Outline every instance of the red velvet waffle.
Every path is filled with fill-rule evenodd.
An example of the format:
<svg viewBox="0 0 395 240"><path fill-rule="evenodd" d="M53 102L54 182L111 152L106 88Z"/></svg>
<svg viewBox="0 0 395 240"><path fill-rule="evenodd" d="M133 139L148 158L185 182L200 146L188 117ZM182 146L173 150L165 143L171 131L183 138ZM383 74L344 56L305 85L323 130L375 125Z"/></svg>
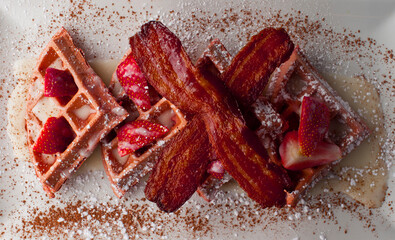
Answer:
<svg viewBox="0 0 395 240"><path fill-rule="evenodd" d="M319 74L297 47L294 51L289 60L282 65L272 76L265 94L270 100L279 112L286 118L294 113L299 114L299 109L303 96L313 96L319 99L327 105L330 110L331 116L331 129L328 136L328 140L333 142L341 148L343 158L356 147L365 139L367 138L370 132L367 126L358 115L353 111L349 105L340 98L337 94ZM303 192L316 181L326 174L333 164L330 164L308 169L301 171L301 175L297 177L297 184L294 191L287 194L287 205L295 205Z"/></svg>
<svg viewBox="0 0 395 240"><path fill-rule="evenodd" d="M301 53L298 47L295 49L289 60L283 63L273 74L264 93L251 107L250 111L260 123L256 131L266 149L271 160L277 164L281 164L278 156L278 147L282 140L285 131L294 126L288 126L287 123L298 122L298 115L302 97L306 95L314 96L326 103L331 112L331 125L342 125L341 132L330 131L329 136L327 140L334 142L341 148L343 157L345 156L361 143L369 134L369 129L355 112L336 93L319 75L317 72ZM287 193L287 204L292 206L296 204L303 193L330 170L333 165L328 164L291 173L296 187L291 191ZM198 61L198 65L217 74L221 75L229 64L231 57L220 41L216 39L209 46L202 56ZM220 180L210 176L203 185L199 187L198 192L201 196L207 200L212 200L221 185L230 180L227 176Z"/></svg>
<svg viewBox="0 0 395 240"><path fill-rule="evenodd" d="M84 161L93 151L102 138L127 117L127 113L110 94L102 81L84 59L83 54L73 43L72 39L65 29L61 28L50 41L40 56L34 72L27 103L26 127L28 134L28 141L31 157L36 173L48 195L53 198L55 192L59 190L62 185L68 178ZM44 125L49 117L63 118L72 130L74 138L63 152L52 154L37 153L33 148ZM66 70L71 74L78 89L74 95L69 97L44 97L44 79L47 68L53 68L61 70Z"/></svg>
<svg viewBox="0 0 395 240"><path fill-rule="evenodd" d="M174 105L164 98L162 98L150 86L150 99L152 107L146 111L144 111L134 104L129 98L119 82L115 71L109 87L116 98L129 113L129 117L120 127L127 122L137 120L149 120L150 122L159 123L167 127L170 131L164 136L148 146L142 148L133 153L123 157L120 157L117 150L118 140L114 133L102 141L102 154L104 167L111 183L112 188L115 194L120 198L134 185L138 183L141 178L151 171L154 164L159 153L167 141L174 137L174 135L183 129L187 122L181 112ZM130 53L130 49L121 61L124 61Z"/></svg>

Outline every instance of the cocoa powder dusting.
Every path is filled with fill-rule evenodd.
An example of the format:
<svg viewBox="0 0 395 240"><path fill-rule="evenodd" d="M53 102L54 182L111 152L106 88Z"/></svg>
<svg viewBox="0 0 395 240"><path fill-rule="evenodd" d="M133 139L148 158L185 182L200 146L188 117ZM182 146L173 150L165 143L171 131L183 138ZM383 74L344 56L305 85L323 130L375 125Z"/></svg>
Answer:
<svg viewBox="0 0 395 240"><path fill-rule="evenodd" d="M364 228L369 230L373 236L378 236L376 229L382 225L390 225L379 210L371 210L343 195L329 192L316 195L308 195L294 208L277 208L263 209L238 190L222 190L213 202L207 203L195 196L188 203L175 213L169 214L161 212L158 208L142 197L136 197L134 191L143 192L141 186L121 200L114 199L109 187L104 189L91 178L81 175L72 178L61 190L57 199L47 200L40 188L38 181L32 182L26 180L23 175L27 173L34 174L33 167L28 163L22 163L10 156L2 156L0 167L2 172L13 173L18 170L21 174L8 174L4 176L0 173L0 179L6 177L12 179L11 190L21 187L24 200L14 199L15 203L25 207L12 211L8 216L15 224L7 227L0 221L0 237L10 232L19 238L28 239L34 238L115 239L166 239L233 238L243 235L248 239L249 234L268 231L280 233L282 227L303 233L303 229L311 225L317 226L320 221L329 226L336 225L338 231L347 234L351 232L344 219L338 218L339 212L345 211L355 220L361 222ZM214 38L219 38L233 55L246 43L249 38L264 27L282 27L286 29L296 44L300 45L313 64L320 71L349 76L363 74L367 80L375 86L379 93L393 96L394 88L394 69L395 60L393 51L378 43L372 38L362 38L359 31L353 31L349 29L334 29L329 23L329 19L321 18L319 14L306 16L299 8L285 12L268 8L264 11L249 6L244 8L221 7L214 13L182 4L175 6L180 9L188 8L188 14L175 10L162 10L152 15L153 5L147 4L141 9L134 9L133 0L124 5L100 6L91 0L77 1L69 0L70 8L66 9L58 14L50 14L51 9L56 8L56 3L44 10L44 14L48 15L49 27L37 26L37 36L48 39L60 25L65 25L72 35L77 46L84 50L87 59L100 58L120 58L127 49L128 38L137 31L138 27L130 27L130 22L143 23L150 19L160 20L178 35L194 61L198 58L207 44ZM388 117L385 121L388 127L388 137L382 140L382 155L390 166L394 157L395 119ZM43 46L44 41L34 46L26 46L15 44L15 51L22 57L26 54L37 55ZM98 39L86 39L84 32L74 25L80 25L93 30ZM0 202L9 200L4 196L11 191L0 185ZM390 102L384 103L382 107L395 113L393 97ZM1 89L0 99L7 99L10 95L10 91ZM100 27L102 22L108 22L115 33ZM103 182L107 180L103 171L99 174L91 171L87 174L96 174ZM394 214L394 203L388 200L386 207ZM34 202L39 199L46 206L35 206ZM92 191L82 190L85 185L91 185ZM94 200L98 194L105 195L104 199ZM312 232L320 238L325 235L321 232ZM387 68L379 68L378 61L384 63ZM88 200L75 200L79 194ZM111 41L116 41L115 47L110 49ZM389 197L394 193L390 190L386 193ZM347 63L350 67L340 68ZM68 190L73 192L69 195L65 194ZM0 218L5 210L0 210ZM2 85L9 80L3 79ZM285 236L290 239L296 236ZM0 146L0 151L6 150ZM103 52L95 51L100 48Z"/></svg>
<svg viewBox="0 0 395 240"><path fill-rule="evenodd" d="M272 224L281 222L297 230L301 228L300 222L307 221L317 225L315 220L325 218L325 223L338 225L340 220L336 217L336 209L340 208L345 211L349 211L358 220L364 222L364 227L374 231L377 223L372 221L373 213L362 205L351 201L340 195L330 196L330 202L308 198L295 208L287 208L263 209L243 194L237 195L222 192L222 199L209 203L196 203L192 206L187 206L171 214L163 213L154 206L147 203L145 199L135 199L136 203L126 205L120 204L99 203L94 205L81 201L73 202L67 202L65 207L52 205L45 211L35 208L29 210L30 217L22 220L22 226L15 226L12 230L21 235L24 239L44 237L61 237L85 238L90 239L90 235L100 238L134 239L139 238L156 238L167 239L169 234L174 238L182 238L189 236L195 239L202 237L214 238L213 229L228 229L234 232L240 232L251 233L271 229ZM339 229L347 232L347 226L339 225ZM174 233L181 225L184 233ZM227 214L227 218L222 217Z"/></svg>

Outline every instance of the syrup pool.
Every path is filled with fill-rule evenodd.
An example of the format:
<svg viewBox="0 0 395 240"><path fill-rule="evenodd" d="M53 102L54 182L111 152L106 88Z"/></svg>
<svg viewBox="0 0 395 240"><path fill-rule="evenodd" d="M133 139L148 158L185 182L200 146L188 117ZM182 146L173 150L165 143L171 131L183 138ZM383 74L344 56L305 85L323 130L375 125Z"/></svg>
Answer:
<svg viewBox="0 0 395 240"><path fill-rule="evenodd" d="M327 81L338 93L366 122L372 132L371 136L345 158L341 162L334 170L330 178L320 182L313 190L310 194L319 194L325 189L345 193L360 202L370 207L376 207L380 206L386 194L388 169L385 159L382 155L381 147L386 139L386 133L383 125L384 117L381 108L380 98L375 88L362 77L335 77L328 74L324 76ZM14 153L18 160L29 160L29 152L27 147L24 120L26 105L26 99L28 88L28 80L35 64L34 59L26 59L14 63L14 75L18 83L13 92L8 102L8 121L7 130L13 145ZM94 60L89 62L97 74L102 78L106 85L108 85L119 61L120 60ZM88 171L103 170L100 145L98 146L93 153L79 169L77 174L81 174ZM232 188L237 187L235 183L226 186Z"/></svg>
<svg viewBox="0 0 395 240"><path fill-rule="evenodd" d="M360 76L352 78L348 77L334 77L327 74L323 76L337 92L362 118L370 129L372 134L358 147L344 158L333 170L333 177L326 181L322 181L318 186L319 188L323 187L323 183L328 184L326 187L339 192L343 192L360 202L369 207L379 207L384 200L387 188L387 183L388 167L381 149L386 139L386 132L384 128L384 115L382 111L379 94L374 86L367 81L364 77Z"/></svg>

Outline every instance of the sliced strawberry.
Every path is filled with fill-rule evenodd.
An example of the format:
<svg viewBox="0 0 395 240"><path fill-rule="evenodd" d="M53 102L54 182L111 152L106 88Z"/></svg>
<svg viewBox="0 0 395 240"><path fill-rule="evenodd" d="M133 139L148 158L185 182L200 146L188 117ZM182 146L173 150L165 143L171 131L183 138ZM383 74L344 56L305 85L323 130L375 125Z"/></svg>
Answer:
<svg viewBox="0 0 395 240"><path fill-rule="evenodd" d="M222 179L224 175L225 171L223 166L221 162L218 160L214 160L216 161L212 161L209 166L207 172L213 176L214 177L218 179Z"/></svg>
<svg viewBox="0 0 395 240"><path fill-rule="evenodd" d="M124 89L131 100L140 108L145 111L151 108L150 97L149 98L148 86L147 82L144 76L139 67L134 59L130 53L125 60L121 63L119 65L116 70L117 76L121 85Z"/></svg>
<svg viewBox="0 0 395 240"><path fill-rule="evenodd" d="M281 158L282 164L286 169L293 170L299 170L303 169L317 166L327 164L340 159L342 157L340 148L336 144L323 142L318 143L315 151L309 156L304 156L301 152L299 145L298 138L298 131L293 131L287 133L284 140L280 146L279 151Z"/></svg>
<svg viewBox="0 0 395 240"><path fill-rule="evenodd" d="M49 97L58 97L73 96L78 90L78 89L77 85L76 85L72 75L66 70L61 70L53 68L47 68L44 80L44 96Z"/></svg>
<svg viewBox="0 0 395 240"><path fill-rule="evenodd" d="M146 120L136 120L138 121L129 122L120 128L117 134L118 140L118 152L121 157L126 155L132 153L138 149L151 143L158 138L164 135L169 131L166 127L159 124L150 122Z"/></svg>
<svg viewBox="0 0 395 240"><path fill-rule="evenodd" d="M39 136L34 146L33 145L33 150L38 153L50 154L54 154L59 152L63 152L67 147L74 139L74 133L66 119L63 117L58 118L50 117L45 123L43 127L40 132Z"/></svg>
<svg viewBox="0 0 395 240"><path fill-rule="evenodd" d="M300 145L301 153L306 156L310 156L314 152L318 145L323 139L329 128L330 118L330 113L328 107L323 103L310 96L305 96L302 101L301 110L300 121L298 133L298 138Z"/></svg>

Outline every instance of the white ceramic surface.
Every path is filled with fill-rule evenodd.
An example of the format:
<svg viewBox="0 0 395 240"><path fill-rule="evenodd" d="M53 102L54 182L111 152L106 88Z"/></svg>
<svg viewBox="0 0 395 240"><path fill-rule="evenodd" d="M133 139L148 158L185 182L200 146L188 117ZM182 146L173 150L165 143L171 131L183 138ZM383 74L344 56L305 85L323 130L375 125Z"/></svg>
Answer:
<svg viewBox="0 0 395 240"><path fill-rule="evenodd" d="M57 28L63 25L72 32L78 45L85 51L87 59L120 59L128 47L128 39L139 27L143 23L157 15L164 19L171 19L171 15L165 14L173 9L177 16L190 17L190 11L198 9L220 13L225 9L231 7L238 9L262 9L265 15L269 7L274 10L283 9L283 13L290 11L299 10L315 19L327 18L326 23L341 33L344 27L353 31L362 30L358 34L363 38L372 37L389 49L395 49L395 0L351 0L315 1L311 0L295 1L288 0L276 1L228 1L224 0L172 1L147 0L137 1L120 0L116 1L85 1L81 8L74 8L81 1L21 0L1 0L0 7L0 80L4 80L1 84L0 107L0 129L1 133L0 144L0 214L0 233L5 228L5 234L0 236L5 239L19 239L19 235L12 231L12 226L22 224L20 220L24 215L24 210L36 206L40 209L45 209L54 204L63 205L59 198L51 199L49 204L28 162L21 162L16 166L6 128L7 101L15 85L12 75L14 62L18 60L37 57L43 47ZM373 232L367 227L364 219L359 219L352 214L339 208L334 210L338 222L328 221L324 218L309 220L293 220L294 224L287 222L273 223L269 227L257 226L250 231L243 231L230 227L223 229L214 228L211 233L193 237L183 233L186 226L180 226L181 236L168 231L169 240L177 236L187 239L193 238L238 239L377 239L395 239L395 221L394 212L387 205L394 200L395 174L393 170L389 173L389 195L381 208L373 211L379 217L373 221L377 228ZM90 163L91 169L82 169L63 186L60 196L65 201L71 201L77 195L84 199L84 195L95 196L98 202L118 202L111 199L113 195L100 163L96 164ZM187 49L193 54L197 54L203 49L208 39L200 39L196 36L200 32L190 32L193 36L181 36L182 40L199 39L195 48L188 42ZM386 119L394 119L394 88L382 97L381 101L390 103L385 106ZM222 34L225 43L233 53L241 46L231 38L232 34ZM88 17L85 21L67 18L71 8ZM135 196L142 197L142 187L127 196L132 201ZM123 21L118 21L114 11L118 11L122 15L133 16ZM179 22L175 21L164 22L172 27L179 30ZM143 15L128 13L129 8L137 12L143 11L148 13ZM214 225L222 219L223 215L210 219ZM345 71L351 76L357 74L352 68ZM389 63L379 69L395 68ZM192 204L203 202L195 196ZM347 233L339 229L339 226L346 227ZM319 67L327 65L325 58ZM101 12L100 16L92 18L95 13ZM81 235L80 237L89 239L90 235ZM312 55L313 48L307 52ZM106 6L105 11L99 9Z"/></svg>

